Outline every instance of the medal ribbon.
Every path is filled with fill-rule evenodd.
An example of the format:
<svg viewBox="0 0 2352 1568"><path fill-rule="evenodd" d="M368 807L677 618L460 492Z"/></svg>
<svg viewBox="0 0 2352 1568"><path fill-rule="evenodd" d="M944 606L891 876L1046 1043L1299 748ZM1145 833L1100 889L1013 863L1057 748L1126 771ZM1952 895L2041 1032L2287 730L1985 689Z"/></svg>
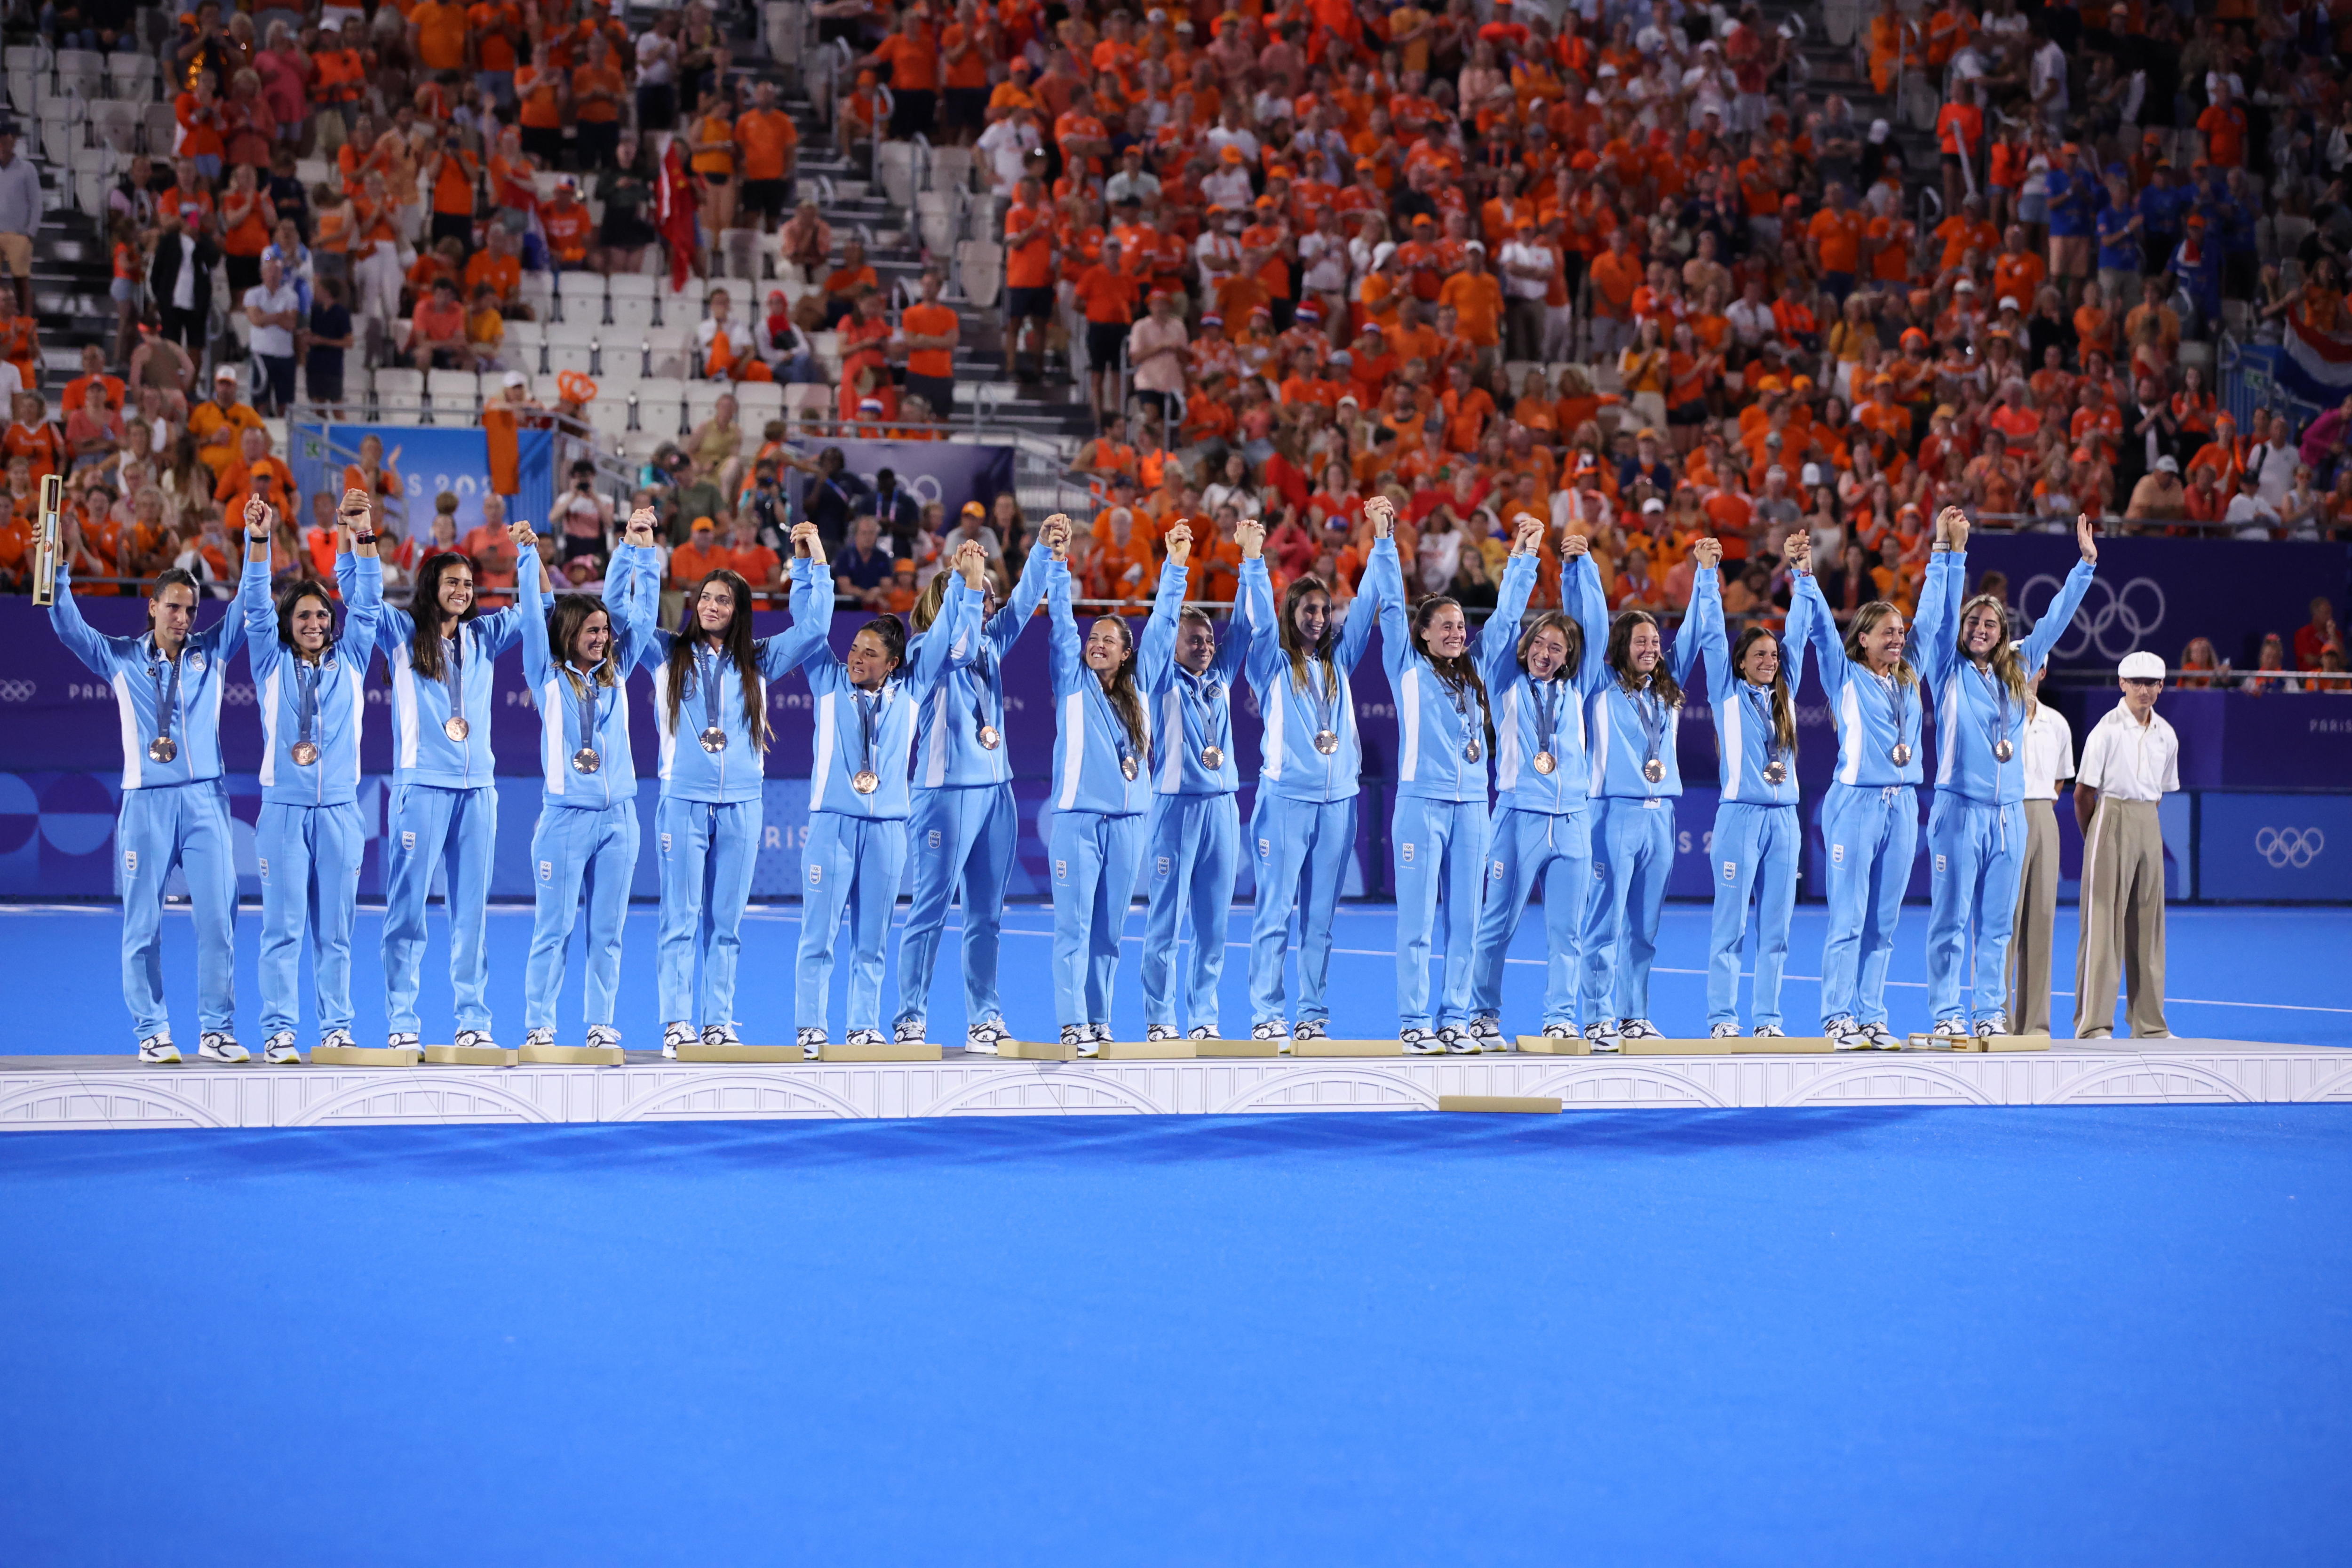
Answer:
<svg viewBox="0 0 2352 1568"><path fill-rule="evenodd" d="M183 663L186 650L184 644L181 655L168 660L171 673L168 691L156 664L151 661L147 667L156 690L156 728L158 740L170 741L172 724L178 705Z"/></svg>
<svg viewBox="0 0 2352 1568"><path fill-rule="evenodd" d="M1643 730L1645 742L1645 763L1658 761L1665 723L1665 707L1657 697L1654 688L1646 686L1639 691L1629 693L1628 697Z"/></svg>
<svg viewBox="0 0 2352 1568"><path fill-rule="evenodd" d="M1337 715L1339 674L1334 664L1317 658L1309 658L1306 688L1316 714L1318 731L1338 733ZM1318 672L1323 674L1328 691L1318 690L1316 677Z"/></svg>
<svg viewBox="0 0 2352 1568"><path fill-rule="evenodd" d="M1180 669L1178 686L1183 695L1186 706L1195 719L1203 746L1225 744L1217 738L1221 729L1230 730L1230 709L1226 709L1226 724L1222 727L1217 724L1215 717L1219 698L1223 692L1223 685L1213 678L1198 678Z"/></svg>
<svg viewBox="0 0 2352 1568"><path fill-rule="evenodd" d="M463 648L464 628L462 624L449 640L451 650L446 663L445 683L449 692L452 716L463 719L465 715L463 687Z"/></svg>
<svg viewBox="0 0 2352 1568"><path fill-rule="evenodd" d="M1539 719L1538 752L1548 753L1552 752L1557 727L1557 720L1563 689L1561 683L1556 679L1531 683Z"/></svg>
<svg viewBox="0 0 2352 1568"><path fill-rule="evenodd" d="M1102 709L1109 730L1114 738L1123 773L1134 756L1132 738L1126 724L1112 707L1097 676L1087 683L1091 699Z"/></svg>
<svg viewBox="0 0 2352 1568"><path fill-rule="evenodd" d="M719 728L717 670L718 658L706 643L696 650L697 677L704 700L706 731Z"/></svg>
<svg viewBox="0 0 2352 1568"><path fill-rule="evenodd" d="M1996 716L1989 733L1989 741L1995 748L2009 733L2012 713L2010 689L2006 681L1999 678L1988 669L1978 669L1972 663L1969 668L1991 687Z"/></svg>
<svg viewBox="0 0 2352 1568"><path fill-rule="evenodd" d="M318 708L318 685L323 669L299 658L294 661L297 689L296 705L299 722L298 743L307 743L312 741Z"/></svg>
<svg viewBox="0 0 2352 1568"><path fill-rule="evenodd" d="M859 717L862 745L860 773L873 773L874 749L879 703L885 698L877 698L853 687L852 694Z"/></svg>
<svg viewBox="0 0 2352 1568"><path fill-rule="evenodd" d="M1895 745L1906 744L1908 716L1907 693L1905 685L1897 676L1890 675L1878 677L1887 687L1893 717Z"/></svg>
<svg viewBox="0 0 2352 1568"><path fill-rule="evenodd" d="M579 720L579 749L593 748L596 742L598 729L598 697L593 671L582 677Z"/></svg>
<svg viewBox="0 0 2352 1568"><path fill-rule="evenodd" d="M985 655L975 658L966 668L972 686L975 718L975 737L982 728L994 727L1002 737L1001 697L996 689L997 671L994 659Z"/></svg>
<svg viewBox="0 0 2352 1568"><path fill-rule="evenodd" d="M1768 764L1780 762L1781 747L1768 689L1742 681L1742 695L1756 712L1764 735Z"/></svg>

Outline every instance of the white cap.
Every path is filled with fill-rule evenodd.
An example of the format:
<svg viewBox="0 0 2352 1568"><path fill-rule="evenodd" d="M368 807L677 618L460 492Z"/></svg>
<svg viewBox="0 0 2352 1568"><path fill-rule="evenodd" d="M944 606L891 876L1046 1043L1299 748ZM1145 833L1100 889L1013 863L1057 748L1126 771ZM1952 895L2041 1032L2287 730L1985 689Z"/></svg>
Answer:
<svg viewBox="0 0 2352 1568"><path fill-rule="evenodd" d="M1868 134L1868 140L1874 145L1885 143L1891 137L1891 127L1889 121L1884 119L1874 120Z"/></svg>
<svg viewBox="0 0 2352 1568"><path fill-rule="evenodd" d="M2168 454L2158 458L2156 467L2158 470L2176 474L2179 472L2179 467L2178 459Z"/></svg>
<svg viewBox="0 0 2352 1568"><path fill-rule="evenodd" d="M503 384L507 387L528 387L528 379L520 371L508 371L503 377Z"/></svg>
<svg viewBox="0 0 2352 1568"><path fill-rule="evenodd" d="M2118 666L2118 676L2124 679L2151 679L2160 681L2166 677L2166 667L2161 657L2156 653L2143 650L2127 655Z"/></svg>
<svg viewBox="0 0 2352 1568"><path fill-rule="evenodd" d="M1655 497L1652 497L1644 501L1643 507L1643 512L1658 511L1662 512L1666 510L1664 501Z"/></svg>
<svg viewBox="0 0 2352 1568"><path fill-rule="evenodd" d="M1818 463L1809 462L1803 466L1801 472L1801 483L1808 487L1817 487L1824 482L1822 468Z"/></svg>
<svg viewBox="0 0 2352 1568"><path fill-rule="evenodd" d="M2018 300L2014 296L2004 296L2000 298L1999 301L1999 309L2005 310L2013 310L2021 309Z"/></svg>

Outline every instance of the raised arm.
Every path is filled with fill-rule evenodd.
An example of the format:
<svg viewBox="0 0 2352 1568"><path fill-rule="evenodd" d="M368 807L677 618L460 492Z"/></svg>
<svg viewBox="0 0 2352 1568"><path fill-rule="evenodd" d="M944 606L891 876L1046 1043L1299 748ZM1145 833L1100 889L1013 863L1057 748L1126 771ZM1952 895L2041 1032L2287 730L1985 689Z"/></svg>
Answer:
<svg viewBox="0 0 2352 1568"><path fill-rule="evenodd" d="M813 658L832 658L829 636L835 597L831 574L826 569L823 542L814 525L806 521L794 525L791 535L795 552L792 566L792 624L785 632L761 643L760 659L762 674L771 680Z"/></svg>
<svg viewBox="0 0 2352 1568"><path fill-rule="evenodd" d="M1053 689L1057 696L1074 689L1077 677L1084 673L1082 647L1071 604L1071 582L1066 564L1066 538L1055 546L1048 572L1046 602L1049 615L1049 668Z"/></svg>
<svg viewBox="0 0 2352 1568"><path fill-rule="evenodd" d="M1031 621L1045 596L1052 553L1045 534L1057 521L1066 530L1069 521L1057 512L1042 525L1037 544L1030 550L1006 603L985 625L984 637L1000 662Z"/></svg>
<svg viewBox="0 0 2352 1568"><path fill-rule="evenodd" d="M1239 611L1248 617L1247 645L1239 654L1252 686L1266 690L1285 663L1280 645L1280 626L1268 569L1262 552L1265 531L1262 522L1251 518L1235 531L1244 543L1244 555L1239 573ZM1237 635L1228 640L1238 645L1243 639Z"/></svg>
<svg viewBox="0 0 2352 1568"><path fill-rule="evenodd" d="M1706 659L1710 700L1718 704L1732 693L1736 674L1732 667L1721 590L1719 541L1703 537L1695 546L1694 592L1690 610L1675 640L1676 679L1686 683L1690 662L1702 656Z"/></svg>
<svg viewBox="0 0 2352 1568"><path fill-rule="evenodd" d="M1832 696L1843 687L1851 673L1851 662L1846 654L1833 617L1816 581L1809 571L1795 578L1795 595L1807 600L1811 611L1804 625L1820 669L1825 692Z"/></svg>
<svg viewBox="0 0 2352 1568"><path fill-rule="evenodd" d="M2022 660L2028 673L2039 670L2049 657L2050 651L2069 627L2095 574L2098 553L2095 526L2086 513L2078 516L2076 531L2079 556L2053 603L2048 606L2023 645Z"/></svg>
<svg viewBox="0 0 2352 1568"><path fill-rule="evenodd" d="M1229 684L1241 677L1252 657L1255 642L1255 619L1261 612L1261 601L1270 597L1270 588L1265 584L1262 554L1265 530L1260 521L1252 518L1236 526L1235 539L1242 551L1244 584L1217 647L1212 668L1218 678ZM1262 590L1255 599L1248 591L1245 579L1253 562L1258 564ZM1267 614L1265 620L1271 628L1271 615Z"/></svg>
<svg viewBox="0 0 2352 1568"><path fill-rule="evenodd" d="M518 573L519 601L517 606L524 673L534 693L551 677L558 659L551 648L542 573L535 550L536 537L529 523L517 521L509 530L520 563Z"/></svg>
<svg viewBox="0 0 2352 1568"><path fill-rule="evenodd" d="M1790 536L1787 556L1792 577L1790 605L1780 639L1782 669L1792 700L1801 689L1815 601L1796 591L1796 583L1810 582L1810 534L1801 531Z"/></svg>
<svg viewBox="0 0 2352 1568"><path fill-rule="evenodd" d="M967 650L975 637L975 624L985 590L986 556L979 542L968 542L959 549L948 568L952 577L945 590L938 617L926 636L911 642L906 679L909 689L919 695L930 692L943 674L960 663L959 649Z"/></svg>
<svg viewBox="0 0 2352 1568"><path fill-rule="evenodd" d="M276 605L271 591L271 566L274 518L266 518L258 524L248 515L246 535L247 550L240 582L237 611L245 621L249 667L257 683L266 679L281 651L278 632Z"/></svg>
<svg viewBox="0 0 2352 1568"><path fill-rule="evenodd" d="M1544 523L1532 516L1523 516L1497 592L1496 607L1480 628L1471 654L1490 690L1496 686L1500 668L1516 658L1520 626L1534 588Z"/></svg>
<svg viewBox="0 0 2352 1568"><path fill-rule="evenodd" d="M1601 689L1611 678L1605 656L1611 629L1610 614L1597 569L1590 558L1588 542L1582 535L1570 534L1562 538L1564 603L1571 575L1574 580L1571 611L1582 632L1582 649L1574 684L1585 697Z"/></svg>
<svg viewBox="0 0 2352 1568"><path fill-rule="evenodd" d="M1151 612L1138 647L1138 680L1146 691L1157 689L1169 675L1173 664L1173 648L1189 576L1187 564L1192 537L1188 522L1180 521L1165 537L1167 554Z"/></svg>

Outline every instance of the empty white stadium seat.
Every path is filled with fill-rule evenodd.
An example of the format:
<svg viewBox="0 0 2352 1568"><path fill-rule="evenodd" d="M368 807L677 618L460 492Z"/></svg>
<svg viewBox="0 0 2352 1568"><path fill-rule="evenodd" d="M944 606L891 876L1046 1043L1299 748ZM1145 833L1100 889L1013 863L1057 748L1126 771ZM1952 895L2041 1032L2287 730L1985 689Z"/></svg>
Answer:
<svg viewBox="0 0 2352 1568"><path fill-rule="evenodd" d="M643 296L623 296L616 294L608 300L608 310L612 318L611 328L615 334L641 334L655 324L656 307L654 298L648 293Z"/></svg>
<svg viewBox="0 0 2352 1568"><path fill-rule="evenodd" d="M470 421L478 411L480 390L478 375L472 371L434 370L427 374L426 385L430 409L436 416Z"/></svg>
<svg viewBox="0 0 2352 1568"><path fill-rule="evenodd" d="M376 405L384 418L413 417L422 412L425 403L425 375L412 368L381 367L374 374L373 385Z"/></svg>
<svg viewBox="0 0 2352 1568"><path fill-rule="evenodd" d="M561 302L561 312L564 321L602 325L604 316L605 279L595 272L573 270L559 273L556 278L556 292Z"/></svg>
<svg viewBox="0 0 2352 1568"><path fill-rule="evenodd" d="M734 389L740 406L739 420L748 434L756 434L760 426L769 419L782 416L785 406L785 386L772 382L738 383Z"/></svg>
<svg viewBox="0 0 2352 1568"><path fill-rule="evenodd" d="M648 362L645 374L651 377L683 379L688 370L692 331L688 326L673 325L650 329L645 335Z"/></svg>
<svg viewBox="0 0 2352 1568"><path fill-rule="evenodd" d="M560 346L551 343L545 349L544 359L546 374L558 376L566 372L575 372L582 374L594 375L596 369L593 351L586 347Z"/></svg>

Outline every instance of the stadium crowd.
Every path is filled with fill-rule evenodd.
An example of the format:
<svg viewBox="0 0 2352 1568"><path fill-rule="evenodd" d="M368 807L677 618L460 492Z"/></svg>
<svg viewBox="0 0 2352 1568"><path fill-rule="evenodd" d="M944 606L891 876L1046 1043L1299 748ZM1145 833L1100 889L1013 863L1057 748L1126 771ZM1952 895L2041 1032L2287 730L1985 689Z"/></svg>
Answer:
<svg viewBox="0 0 2352 1568"><path fill-rule="evenodd" d="M1032 383L1066 365L1098 426L1074 461L1102 498L1073 566L1087 598L1143 603L1170 524L1198 519L1204 598L1231 598L1238 520L1262 514L1278 581L1313 571L1351 594L1369 552L1364 498L1393 500L1410 590L1486 605L1519 516L1589 535L1612 608L1683 606L1693 538L1720 538L1734 621L1786 608L1785 537L1808 529L1832 608L1916 601L1936 510L1957 502L1991 524L2058 529L2086 510L2118 530L2310 540L2352 528L2352 400L2299 426L2282 411L2233 422L2213 386L2218 338L2345 331L2352 126L2335 23L2316 5L1883 6L1855 32L1852 81L1826 81L1802 43L1820 13L1584 0L1554 16L1503 0L1211 2L1187 7L819 0L809 12L841 67L823 101L843 148L916 136L973 148L980 199L996 202L1008 373ZM265 419L295 401L340 402L346 362L504 370L503 337L551 269L708 275L727 230L771 230L793 295L751 281L697 329L691 374L737 383L815 380L814 333L837 332L842 432L915 434L951 399L959 320L937 272L900 299L794 185L800 140L769 69L699 1L626 26L600 0L490 0L240 12L204 0L162 48L176 144L130 163L107 204L120 334L47 404L24 256L0 233L19 291L0 343L24 391L4 440L15 519L0 533L0 581L22 584L30 498L45 471L68 472L77 575L137 579L177 561L231 576L233 511L252 492L307 518ZM656 453L642 477L688 563L741 549L782 560L787 482L798 468L858 602L885 608L937 570L953 531L985 537L996 573L1016 574L1030 531L1010 496L930 519L856 505L871 490L768 421L748 432L731 404ZM112 16L63 5L43 13L53 43L130 46ZM612 542L612 501L603 500L575 583L593 582ZM1936 178L1906 178L1904 142L1926 132L1941 156ZM545 403L576 414L597 392L575 373ZM21 154L0 136L0 230ZM1537 605L1558 605L1559 558L1549 544ZM1866 123L1837 87L1893 98ZM330 159L331 178L305 184L301 159ZM520 372L506 401L541 407Z"/></svg>

